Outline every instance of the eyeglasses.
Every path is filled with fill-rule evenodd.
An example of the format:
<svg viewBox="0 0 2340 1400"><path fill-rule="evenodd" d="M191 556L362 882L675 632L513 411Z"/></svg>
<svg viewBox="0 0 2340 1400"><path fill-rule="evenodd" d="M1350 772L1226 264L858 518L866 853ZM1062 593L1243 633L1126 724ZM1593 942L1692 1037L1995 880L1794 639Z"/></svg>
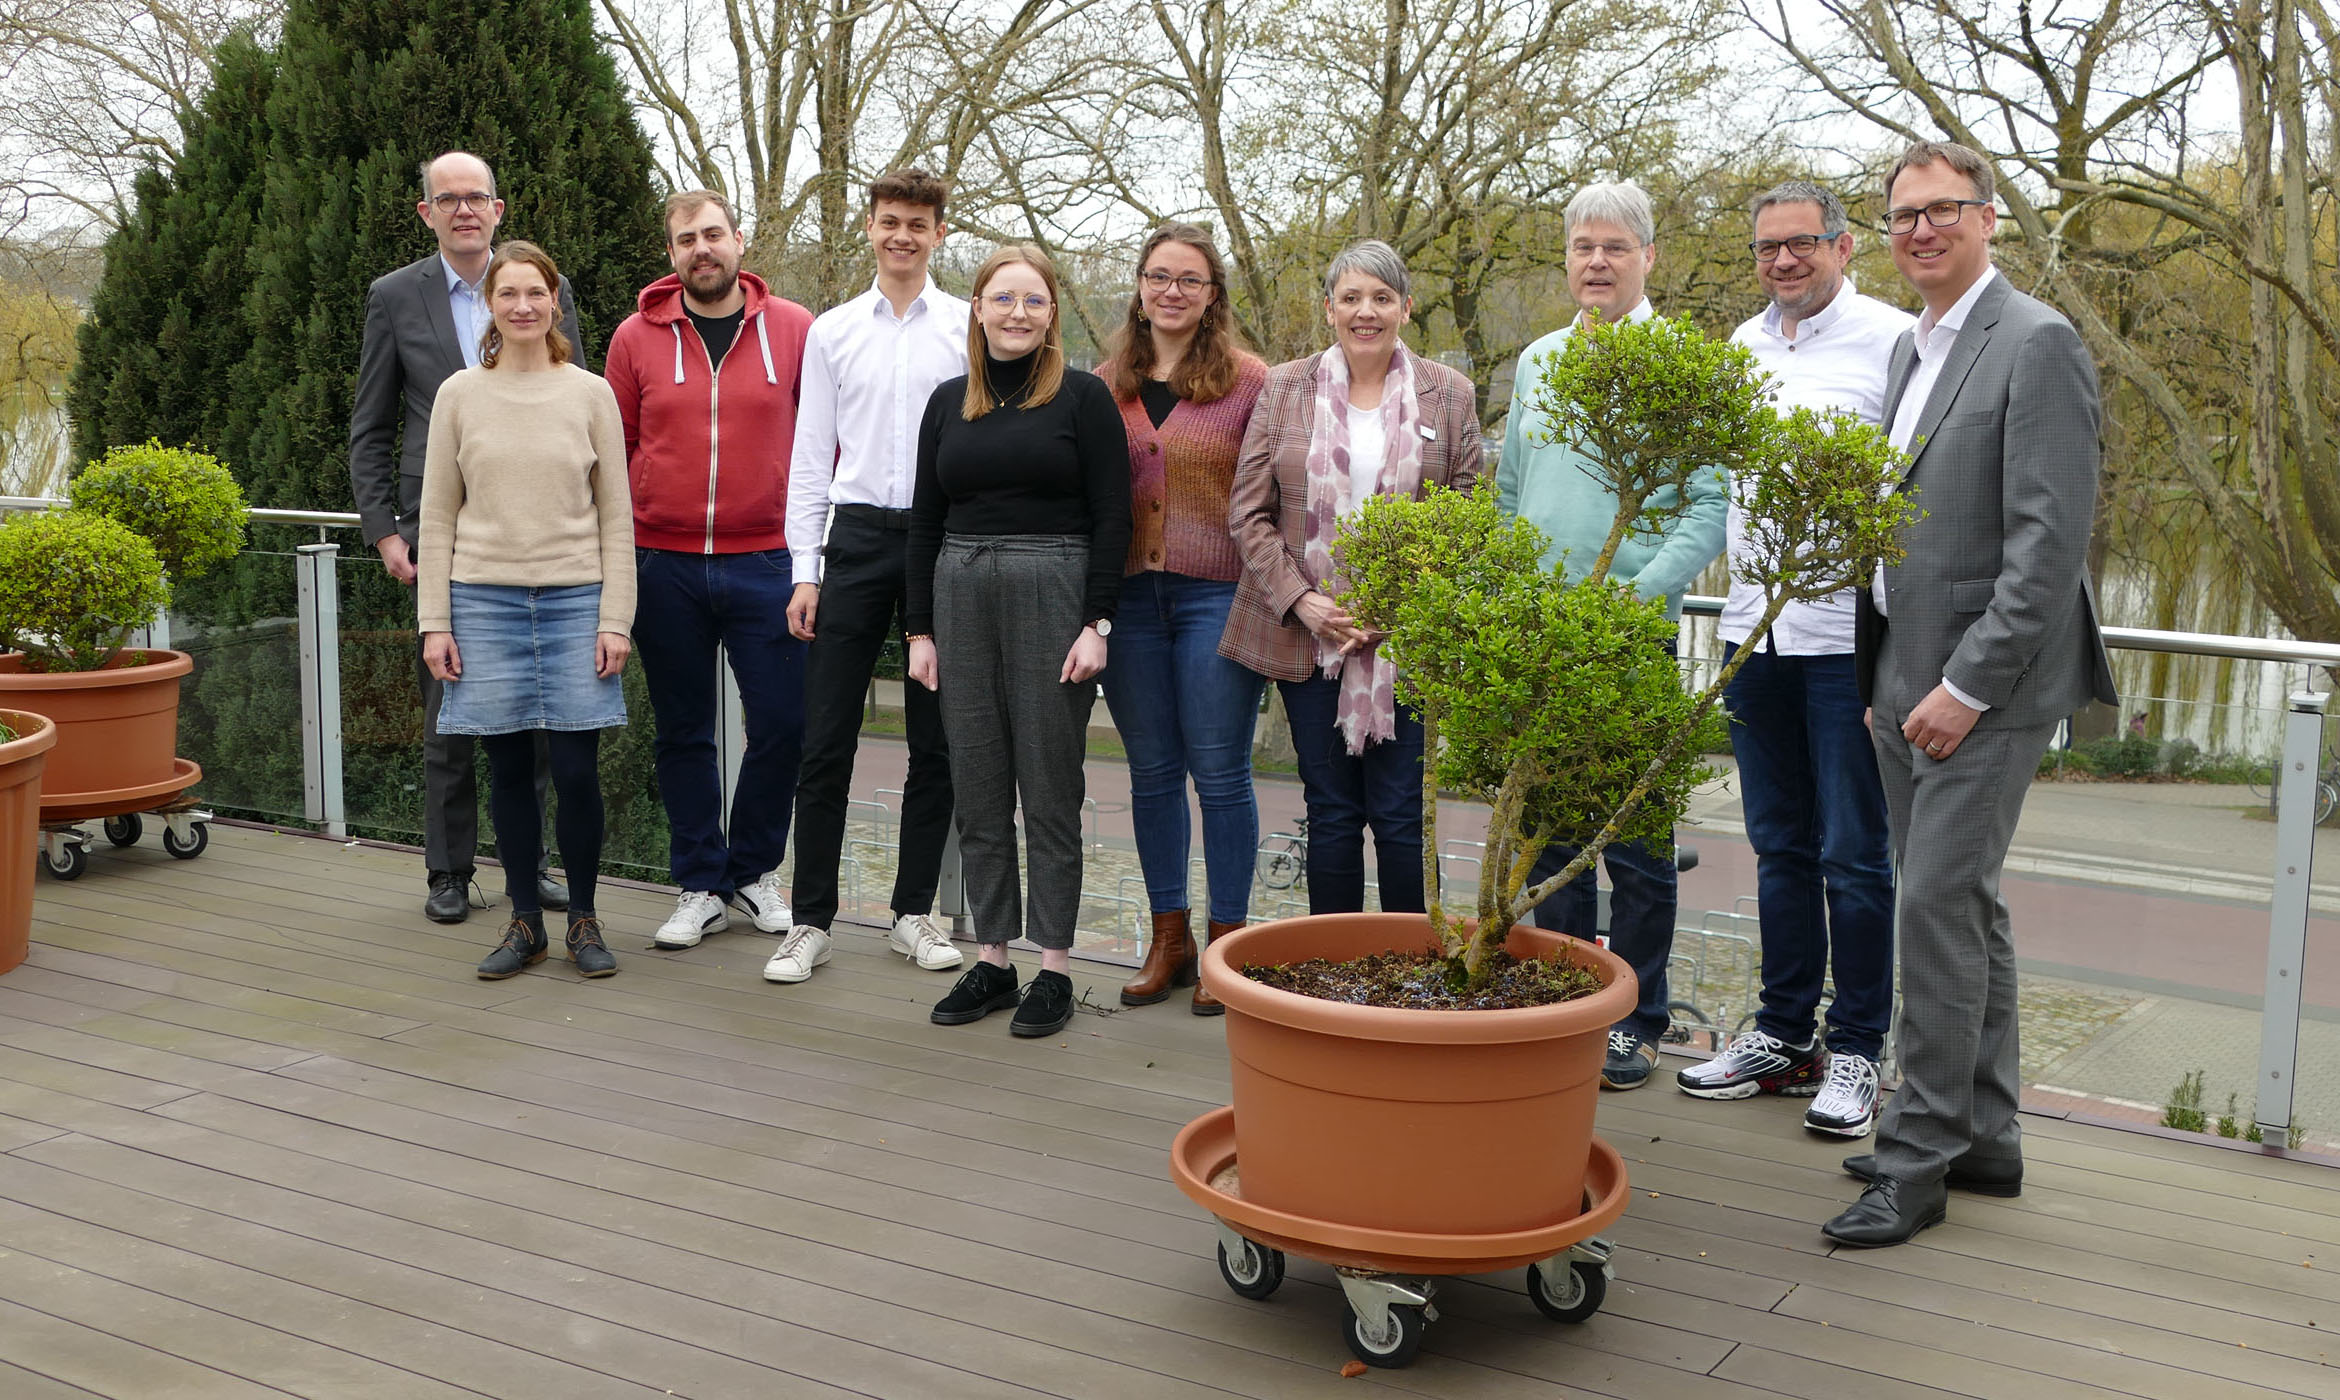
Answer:
<svg viewBox="0 0 2340 1400"><path fill-rule="evenodd" d="M1037 293L1019 296L1000 292L984 299L1000 314L1012 313L1020 304L1028 313L1036 316L1048 312L1052 305L1051 298Z"/></svg>
<svg viewBox="0 0 2340 1400"><path fill-rule="evenodd" d="M452 214L460 210L487 212L497 200L493 193L458 194L450 192L443 192L433 197L431 202L441 214Z"/></svg>
<svg viewBox="0 0 2340 1400"><path fill-rule="evenodd" d="M1140 273L1140 279L1145 285L1158 293L1167 291L1174 286L1184 294L1195 295L1211 283L1206 278L1192 274L1174 276L1162 270L1151 270Z"/></svg>
<svg viewBox="0 0 2340 1400"><path fill-rule="evenodd" d="M1822 245L1833 243L1837 237L1842 237L1841 233L1832 235L1801 235L1783 239L1759 239L1748 244L1757 263L1768 264L1774 262L1783 249L1800 260L1812 258Z"/></svg>
<svg viewBox="0 0 2340 1400"><path fill-rule="evenodd" d="M1937 228L1954 226L1962 220L1964 207L1988 207L1991 201L1974 199L1938 200L1920 209L1904 207L1888 210L1884 219L1884 227L1889 234L1900 236L1914 231L1921 211L1929 225Z"/></svg>
<svg viewBox="0 0 2340 1400"><path fill-rule="evenodd" d="M1596 243L1588 241L1572 242L1567 251L1570 257L1581 259L1589 258L1597 252L1610 261L1621 261L1646 245L1621 242Z"/></svg>

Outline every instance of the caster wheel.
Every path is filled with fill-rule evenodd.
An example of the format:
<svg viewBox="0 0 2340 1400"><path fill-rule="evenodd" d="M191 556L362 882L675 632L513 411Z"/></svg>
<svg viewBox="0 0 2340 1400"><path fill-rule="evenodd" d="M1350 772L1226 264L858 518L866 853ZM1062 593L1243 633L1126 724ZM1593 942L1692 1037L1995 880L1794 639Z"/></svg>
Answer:
<svg viewBox="0 0 2340 1400"><path fill-rule="evenodd" d="M164 829L161 840L164 848L171 856L185 860L194 858L203 853L208 844L208 823L198 823L191 826L189 840L183 845L168 827Z"/></svg>
<svg viewBox="0 0 2340 1400"><path fill-rule="evenodd" d="M1352 1354L1367 1365L1380 1368L1398 1368L1411 1364L1418 1352L1427 1326L1422 1307L1413 1305L1394 1304L1388 1307L1389 1329L1385 1335L1369 1335L1362 1321L1353 1310L1347 1313L1344 1323L1344 1335Z"/></svg>
<svg viewBox="0 0 2340 1400"><path fill-rule="evenodd" d="M78 843L61 841L51 843L44 848L41 863L55 878L68 881L78 879L86 871L87 857L85 848Z"/></svg>
<svg viewBox="0 0 2340 1400"><path fill-rule="evenodd" d="M1245 1299L1264 1300L1277 1291L1285 1276L1285 1256L1281 1250L1261 1247L1245 1240L1240 1256L1231 1258L1223 1241L1218 1248L1218 1264L1223 1279L1232 1292Z"/></svg>
<svg viewBox="0 0 2340 1400"><path fill-rule="evenodd" d="M136 844L142 838L143 826L141 817L136 812L104 819L105 835L111 844L117 847L128 847Z"/></svg>
<svg viewBox="0 0 2340 1400"><path fill-rule="evenodd" d="M1527 1280L1529 1296L1539 1311L1552 1320L1565 1323L1580 1323L1591 1317L1604 1303L1609 1279L1599 1266L1587 1263L1556 1266L1539 1263L1529 1266Z"/></svg>

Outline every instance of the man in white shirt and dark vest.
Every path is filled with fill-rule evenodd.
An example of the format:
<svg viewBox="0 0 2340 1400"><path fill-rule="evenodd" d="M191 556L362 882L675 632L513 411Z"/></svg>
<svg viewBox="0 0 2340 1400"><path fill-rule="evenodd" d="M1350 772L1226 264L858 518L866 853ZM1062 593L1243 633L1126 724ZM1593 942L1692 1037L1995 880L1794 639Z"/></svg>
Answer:
<svg viewBox="0 0 2340 1400"><path fill-rule="evenodd" d="M1894 889L1887 810L1854 665L1854 584L1825 599L1788 605L1733 679L1727 698L1747 837L1756 854L1763 986L1757 1021L1716 1058L1680 1071L1677 1086L1693 1096L1731 1100L1765 1092L1815 1097L1804 1122L1815 1133L1864 1138L1875 1124L1882 1045L1892 1017ZM1777 404L1881 424L1892 350L1914 318L1857 291L1847 273L1855 242L1839 197L1819 184L1791 180L1764 193L1752 205L1754 267L1771 304L1733 333L1772 378ZM1766 604L1761 587L1740 575L1749 521L1735 498L1727 522L1734 576L1719 630L1728 656L1746 643ZM1825 1042L1815 1034L1823 982L1834 968Z"/></svg>
<svg viewBox="0 0 2340 1400"><path fill-rule="evenodd" d="M946 184L922 169L893 170L870 185L865 229L878 269L872 289L816 318L808 342L789 487L788 534L795 560L795 583L787 615L793 634L808 642L804 760L796 793L793 895L796 922L810 944L804 971L824 957L839 900L838 874L863 703L878 655L888 640L901 638L908 522L921 418L936 386L967 372L969 303L942 291L929 276L929 260L945 236ZM925 970L958 969L963 956L931 914L955 807L938 693L918 685L904 685L909 763L903 787L890 936L893 947Z"/></svg>

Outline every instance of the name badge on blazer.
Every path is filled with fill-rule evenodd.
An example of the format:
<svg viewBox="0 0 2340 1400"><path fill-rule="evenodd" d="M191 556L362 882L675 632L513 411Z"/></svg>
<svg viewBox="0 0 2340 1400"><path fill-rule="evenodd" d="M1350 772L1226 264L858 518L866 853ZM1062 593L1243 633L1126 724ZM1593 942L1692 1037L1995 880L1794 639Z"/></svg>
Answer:
<svg viewBox="0 0 2340 1400"><path fill-rule="evenodd" d="M1434 428L1421 424L1417 424L1417 430L1423 439L1433 442L1437 441L1437 434Z"/></svg>

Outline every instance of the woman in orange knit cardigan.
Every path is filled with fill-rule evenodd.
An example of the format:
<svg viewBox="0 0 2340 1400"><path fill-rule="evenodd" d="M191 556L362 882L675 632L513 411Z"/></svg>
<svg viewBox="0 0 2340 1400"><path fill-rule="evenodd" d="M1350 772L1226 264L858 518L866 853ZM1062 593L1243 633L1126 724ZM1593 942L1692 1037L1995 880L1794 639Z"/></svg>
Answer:
<svg viewBox="0 0 2340 1400"><path fill-rule="evenodd" d="M1136 840L1152 913L1152 934L1141 971L1120 993L1124 1005L1156 1004L1196 979L1198 953L1190 916L1188 784L1191 778L1202 816L1210 936L1240 927L1247 916L1258 824L1251 774L1252 741L1262 687L1261 676L1218 654L1242 565L1226 522L1236 459L1267 370L1247 349L1228 312L1224 263L1205 230L1176 222L1156 230L1140 249L1134 293L1099 371L1123 414L1129 442L1133 531L1102 687L1127 752ZM1199 985L1190 1003L1195 1014L1218 1014L1224 1008Z"/></svg>

